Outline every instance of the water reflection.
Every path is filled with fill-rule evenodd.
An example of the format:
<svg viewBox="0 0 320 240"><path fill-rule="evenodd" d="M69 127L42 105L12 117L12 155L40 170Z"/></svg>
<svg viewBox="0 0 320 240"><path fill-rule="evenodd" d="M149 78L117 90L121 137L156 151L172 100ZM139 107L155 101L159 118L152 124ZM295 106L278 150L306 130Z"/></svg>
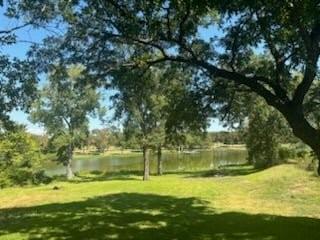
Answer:
<svg viewBox="0 0 320 240"><path fill-rule="evenodd" d="M232 164L240 164L245 163L247 154L245 150L237 149L216 149L211 151L204 151L193 153L185 153L169 152L163 154L163 166L164 172L181 171L192 171L201 170L216 169L220 166ZM75 172L82 171L91 171L95 170L111 172L122 171L137 171L142 170L143 164L141 155L127 157L129 156L121 155L107 156L101 156L97 155L83 156L76 157L73 163L73 169ZM64 167L53 162L52 162L45 165L46 170L49 175L64 174ZM156 155L151 155L151 172L156 173Z"/></svg>

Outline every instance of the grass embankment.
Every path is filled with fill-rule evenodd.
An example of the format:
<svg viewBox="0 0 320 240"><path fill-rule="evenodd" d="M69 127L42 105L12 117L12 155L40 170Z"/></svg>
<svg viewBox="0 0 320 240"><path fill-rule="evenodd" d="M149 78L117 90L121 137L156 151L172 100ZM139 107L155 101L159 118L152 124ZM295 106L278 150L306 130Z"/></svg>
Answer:
<svg viewBox="0 0 320 240"><path fill-rule="evenodd" d="M56 182L46 186L23 188L8 188L0 191L0 239L140 239L175 239L179 240L192 239L226 239L293 240L300 239L307 240L320 239L320 179L315 177L291 164L287 164L256 172L250 166L230 167L219 172L195 172L180 174L170 174L159 177L153 175L150 182L142 182L139 176L134 174L88 175L80 177L72 183ZM53 186L58 186L60 190L53 190Z"/></svg>

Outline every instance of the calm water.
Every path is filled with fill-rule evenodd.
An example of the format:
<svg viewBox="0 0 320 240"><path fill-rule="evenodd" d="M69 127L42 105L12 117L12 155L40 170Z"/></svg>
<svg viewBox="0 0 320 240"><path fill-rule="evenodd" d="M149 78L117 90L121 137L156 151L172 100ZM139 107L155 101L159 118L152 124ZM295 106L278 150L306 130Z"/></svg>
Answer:
<svg viewBox="0 0 320 240"><path fill-rule="evenodd" d="M236 150L216 149L211 151L204 151L193 153L163 153L163 167L164 171L189 171L209 169L214 169L222 165L237 164L245 163L247 154L245 150ZM93 171L95 170L111 172L122 171L131 171L142 170L143 168L142 156L127 156L123 155L107 156L91 156L80 156L75 158L73 162L73 169L75 172L84 171ZM51 162L45 166L46 170L49 175L64 174L65 172L64 166ZM151 155L151 172L156 172L156 155Z"/></svg>

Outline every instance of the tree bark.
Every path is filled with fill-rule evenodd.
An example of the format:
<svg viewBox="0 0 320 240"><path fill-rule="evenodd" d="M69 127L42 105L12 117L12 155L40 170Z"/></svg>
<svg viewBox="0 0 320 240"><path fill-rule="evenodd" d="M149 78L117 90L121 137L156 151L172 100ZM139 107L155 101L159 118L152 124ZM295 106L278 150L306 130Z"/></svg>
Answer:
<svg viewBox="0 0 320 240"><path fill-rule="evenodd" d="M157 163L158 161L157 173L158 175L162 175L163 171L162 160L162 149L161 145L159 145L157 151Z"/></svg>
<svg viewBox="0 0 320 240"><path fill-rule="evenodd" d="M143 180L145 181L149 180L150 171L149 154L149 150L145 145L143 148L143 155L144 167L144 171Z"/></svg>
<svg viewBox="0 0 320 240"><path fill-rule="evenodd" d="M72 169L72 164L73 152L72 145L69 145L68 148L68 158L66 166L66 178L69 180L71 180L74 176Z"/></svg>
<svg viewBox="0 0 320 240"><path fill-rule="evenodd" d="M310 147L314 152L318 160L318 165L317 172L320 176L320 131L312 126L305 117L303 110L303 101L314 79L316 66L318 55L311 59L311 68L313 65L313 70L308 66L303 80L297 88L292 100L287 96L287 92L278 85L275 85L267 78L256 76L250 77L237 73L218 68L206 62L191 62L184 59L173 59L176 61L184 62L202 67L210 72L213 76L227 79L246 86L254 92L264 98L268 104L281 112L286 119L293 131L293 134ZM275 91L271 91L259 82L263 82Z"/></svg>
<svg viewBox="0 0 320 240"><path fill-rule="evenodd" d="M319 151L315 152L316 156L318 160L317 173L319 177L320 175L320 148Z"/></svg>
<svg viewBox="0 0 320 240"><path fill-rule="evenodd" d="M320 177L320 131L312 126L310 124L305 117L302 108L302 106L298 106L290 105L292 106L287 106L283 109L278 109L284 116L292 129L294 135L304 142L306 144L313 150L318 161L318 163L317 172Z"/></svg>

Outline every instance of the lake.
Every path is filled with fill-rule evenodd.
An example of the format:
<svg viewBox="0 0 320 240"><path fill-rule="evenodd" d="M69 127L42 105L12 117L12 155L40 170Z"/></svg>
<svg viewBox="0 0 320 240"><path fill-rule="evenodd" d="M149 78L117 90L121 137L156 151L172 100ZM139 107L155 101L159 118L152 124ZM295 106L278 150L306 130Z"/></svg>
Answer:
<svg viewBox="0 0 320 240"><path fill-rule="evenodd" d="M168 172L179 171L177 172L204 170L215 169L220 166L232 164L242 164L246 162L247 152L243 149L230 149L219 148L209 151L201 151L193 153L164 152L162 157L163 161L163 168L164 172ZM139 171L143 169L142 155L129 156L125 154L121 154L117 155L106 156L96 155L83 155L75 156L73 163L73 168L74 172L85 171L95 171L95 170L108 172L127 171ZM59 175L65 173L65 168L61 165L59 165L54 162L49 162L44 166L48 175ZM150 163L151 173L156 173L157 164L156 155L150 154Z"/></svg>

